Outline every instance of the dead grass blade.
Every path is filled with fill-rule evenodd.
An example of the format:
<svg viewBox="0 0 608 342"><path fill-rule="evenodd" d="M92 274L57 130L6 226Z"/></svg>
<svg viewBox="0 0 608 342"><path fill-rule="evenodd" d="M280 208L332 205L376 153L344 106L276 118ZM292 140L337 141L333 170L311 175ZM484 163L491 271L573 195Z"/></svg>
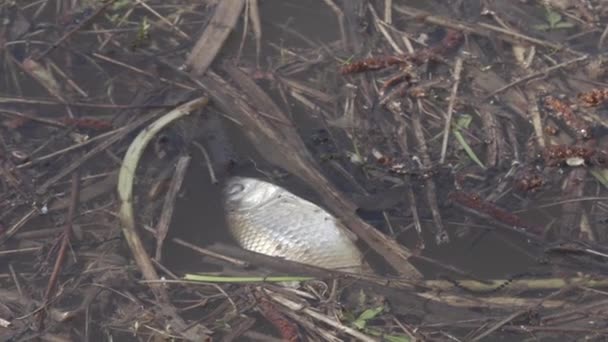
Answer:
<svg viewBox="0 0 608 342"><path fill-rule="evenodd" d="M195 45L187 59L186 65L192 69L195 75L202 76L216 57L231 31L232 31L236 24L245 4L245 0L233 0L231 1L222 1L218 3L213 17L205 30Z"/></svg>

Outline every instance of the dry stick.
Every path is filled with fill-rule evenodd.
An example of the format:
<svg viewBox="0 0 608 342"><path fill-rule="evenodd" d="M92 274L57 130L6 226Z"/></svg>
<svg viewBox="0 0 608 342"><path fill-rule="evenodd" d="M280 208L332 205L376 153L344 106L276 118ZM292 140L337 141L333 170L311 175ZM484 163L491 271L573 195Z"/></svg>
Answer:
<svg viewBox="0 0 608 342"><path fill-rule="evenodd" d="M471 340L472 342L479 341L502 327L512 321L516 318L528 312L528 309L524 309L515 312L510 315L509 315L502 320L498 322Z"/></svg>
<svg viewBox="0 0 608 342"><path fill-rule="evenodd" d="M458 57L455 62L454 71L454 83L451 92L447 112L447 116L444 131L440 160L439 164L444 164L446 155L450 129L452 124L452 118L454 106L456 100L462 71L463 61L462 57Z"/></svg>
<svg viewBox="0 0 608 342"><path fill-rule="evenodd" d="M482 125L484 138L486 142L486 161L484 165L489 168L501 165L508 159L504 157L506 143L504 139L504 135L503 131L500 127L501 123L498 120L495 112L499 110L492 105L487 104L481 106L475 110L476 114L480 117Z"/></svg>
<svg viewBox="0 0 608 342"><path fill-rule="evenodd" d="M571 64L579 62L588 59L588 55L584 55L561 63L544 69L540 71L533 73L515 80L508 84L500 88L493 91L488 95L481 100L484 102L490 99L494 96L512 87L535 78L548 75L551 72L565 67Z"/></svg>
<svg viewBox="0 0 608 342"><path fill-rule="evenodd" d="M191 37L180 29L170 21L152 8L147 4L144 2L140 0L135 0L137 4L141 6L151 13L176 32L181 36L186 39L190 40L192 38Z"/></svg>
<svg viewBox="0 0 608 342"><path fill-rule="evenodd" d="M489 297L479 296L472 297L460 295L455 295L445 292L429 292L416 293L418 297L448 305L454 307L462 307L466 308L477 307L484 307L487 309L511 309L515 307L523 307L527 308L531 305L544 308L550 308L554 309L558 308L563 309L567 302L559 300L549 300L533 298L519 298L511 296L493 296Z"/></svg>
<svg viewBox="0 0 608 342"><path fill-rule="evenodd" d="M77 92L78 92L81 97L85 98L89 98L89 95L71 78L66 74L65 74L61 68L54 63L50 61L49 65L51 69L52 69L63 78L70 87Z"/></svg>
<svg viewBox="0 0 608 342"><path fill-rule="evenodd" d="M387 26L392 27L381 21L374 8L372 4L368 2L368 7L374 19L374 23L376 28L386 39L389 44L399 55L404 54L404 52L395 41L390 34L386 28Z"/></svg>
<svg viewBox="0 0 608 342"><path fill-rule="evenodd" d="M29 114L22 112L8 109L0 108L0 114L5 114L38 122L57 127L67 127L68 125L61 121L46 118L35 115Z"/></svg>
<svg viewBox="0 0 608 342"><path fill-rule="evenodd" d="M342 10L337 6L333 0L323 0L332 10L336 15L338 19L341 36L344 47L348 46L348 42L346 32L344 18L344 14Z"/></svg>
<svg viewBox="0 0 608 342"><path fill-rule="evenodd" d="M210 22L187 58L186 65L192 69L195 75L199 76L203 75L217 55L226 40L236 24L245 4L245 0L233 0L229 1L220 1L216 7L215 12Z"/></svg>
<svg viewBox="0 0 608 342"><path fill-rule="evenodd" d="M533 129L534 127L536 141L540 150L544 150L546 145L545 141L546 139L541 116L537 101L533 100L529 100L528 110L528 114L532 123ZM538 94L534 94L536 95L531 99L535 99L539 98Z"/></svg>
<svg viewBox="0 0 608 342"><path fill-rule="evenodd" d="M436 186L433 180L429 178L425 180L425 186L427 201L430 208L435 226L434 230L435 232L436 243L440 244L449 242L449 237L444 228L441 215L438 207ZM424 167L430 168L432 163L428 152L428 148L424 134L423 127L421 122L422 106L420 99L416 99L416 104L417 108L413 110L412 116L412 120L414 135L417 141Z"/></svg>
<svg viewBox="0 0 608 342"><path fill-rule="evenodd" d="M68 102L64 103L45 99L34 99L19 97L0 97L0 103L12 103L25 104L48 105L68 105L74 107L98 108L107 109L138 109L161 108L168 108L175 107L175 104L164 105L157 105L153 104L145 105L147 104L139 105L128 105L106 104L93 103L75 102Z"/></svg>
<svg viewBox="0 0 608 342"><path fill-rule="evenodd" d="M201 151L205 160L210 177L211 183L214 184L218 184L219 182L216 177L215 174L210 156L204 146L198 142L195 141L191 143Z"/></svg>
<svg viewBox="0 0 608 342"><path fill-rule="evenodd" d="M1 245L15 234L31 219L39 212L39 208L32 208L17 222L14 224L8 229L1 234L0 235L0 245Z"/></svg>
<svg viewBox="0 0 608 342"><path fill-rule="evenodd" d="M323 176L316 161L310 153L294 127L286 116L260 87L247 75L234 66L227 65L225 69L235 82L239 84L241 89L237 90L216 74L212 72L208 72L204 82L205 88L226 111L238 115L238 119L248 128L244 132L258 149L273 144L273 153L265 153L265 158L274 165L279 165L306 182L319 193L328 207L343 220L343 223L380 255L396 270L403 276L417 279L422 276L407 260L412 254L406 247L399 244L359 218L355 212L357 206L336 189L334 185ZM259 114L263 112L271 114L273 118L279 118L280 125L274 120L264 120L268 116Z"/></svg>
<svg viewBox="0 0 608 342"><path fill-rule="evenodd" d="M438 16L434 16L428 12L405 6L396 5L394 7L396 11L411 17L420 19L428 23L450 28L464 32L474 34L485 37L492 38L491 31L495 33L500 33L499 38L509 42L518 44L523 41L532 44L537 45L556 50L564 50L578 56L584 55L583 53L566 48L561 45L531 37L495 26L484 23L471 24L461 21Z"/></svg>
<svg viewBox="0 0 608 342"><path fill-rule="evenodd" d="M258 0L248 0L249 4L249 17L251 21L256 43L256 65L259 69L259 62L261 50L262 29L260 13Z"/></svg>
<svg viewBox="0 0 608 342"><path fill-rule="evenodd" d="M390 101L386 108L393 114L395 120L399 123L398 132L398 143L404 155L411 155L408 142L407 129L407 124L405 121L405 114L401 106L394 101ZM406 194L410 207L411 213L412 211L413 222L418 238L418 249L425 249L424 238L422 232L422 226L420 220L416 198L412 186L411 175L408 174L404 175L406 190Z"/></svg>
<svg viewBox="0 0 608 342"><path fill-rule="evenodd" d="M113 64L123 67L127 69L135 72L152 78L156 80L160 80L162 82L182 88L188 90L193 90L196 88L162 77L160 77L151 73L136 67L114 59L103 55L98 53L93 53L92 56Z"/></svg>
<svg viewBox="0 0 608 342"><path fill-rule="evenodd" d="M608 36L608 24L607 24L598 41L597 49L601 51L602 49L603 51L603 46L605 41Z"/></svg>
<svg viewBox="0 0 608 342"><path fill-rule="evenodd" d="M561 310L555 313L548 315L542 316L540 323L543 325L550 325L555 324L554 322L561 318L562 320L565 318L574 314L579 314L582 312L588 311L595 308L600 307L604 307L608 304L608 300L602 300L600 301L594 301L585 305L575 307L571 309L567 310Z"/></svg>
<svg viewBox="0 0 608 342"><path fill-rule="evenodd" d="M344 325L340 322L323 314L285 297L276 292L267 289L259 288L257 289L265 293L274 301L284 306L293 311L300 311L306 315L316 320L324 323L332 327L341 332L351 336L361 341L374 342L377 340L362 333L357 330Z"/></svg>
<svg viewBox="0 0 608 342"><path fill-rule="evenodd" d="M393 24L392 23L392 0L385 0L384 3L384 22L389 25Z"/></svg>
<svg viewBox="0 0 608 342"><path fill-rule="evenodd" d="M36 252L40 251L43 247L25 247L27 248L22 248L10 250L0 250L0 257L7 256L23 254L27 254Z"/></svg>
<svg viewBox="0 0 608 342"><path fill-rule="evenodd" d="M161 216L157 225L156 232L156 250L155 257L156 261L160 263L162 259L162 248L169 229L170 224L174 209L176 199L186 174L186 172L190 163L191 157L187 156L183 156L178 159L173 178L171 182L164 201Z"/></svg>
<svg viewBox="0 0 608 342"><path fill-rule="evenodd" d="M77 168L72 174L71 189L71 200L66 225L65 223L61 244L55 263L54 267L49 280L44 299L44 305L47 305L50 301L53 295L62 266L65 259L72 234L73 221L76 214L79 202L80 184L80 178L78 170ZM41 310L39 316L39 321L40 327L44 327L45 310Z"/></svg>
<svg viewBox="0 0 608 342"><path fill-rule="evenodd" d="M34 58L36 60L40 60L42 59L75 33L88 24L104 11L109 5L113 4L117 0L109 0L101 6L91 15L78 24L71 30L70 30L43 52Z"/></svg>
<svg viewBox="0 0 608 342"><path fill-rule="evenodd" d="M249 14L244 16L243 25L243 31L241 39L238 50L237 49L236 57L235 59L236 63L240 64L241 60L242 51L244 47L246 41L249 23L249 18L250 18ZM250 1L248 0L245 3L245 8L244 10L246 14L248 14L250 10L249 11Z"/></svg>
<svg viewBox="0 0 608 342"><path fill-rule="evenodd" d="M46 192L50 186L54 185L58 181L73 171L89 159L108 148L128 134L135 130L148 121L153 119L163 113L162 111L155 111L134 121L123 128L115 134L108 137L108 139L102 142L86 153L79 159L73 162L42 184L36 191L38 194L42 194Z"/></svg>
<svg viewBox="0 0 608 342"><path fill-rule="evenodd" d="M238 266L245 267L249 265L249 263L245 261L220 254L208 249L202 248L178 238L174 238L170 240L177 244L181 245L199 253L203 255L227 262Z"/></svg>
<svg viewBox="0 0 608 342"><path fill-rule="evenodd" d="M115 134L117 134L125 129L127 127L120 127L120 128L101 134L92 138L65 148L40 157L34 158L27 162L17 165L16 168L23 168L31 166L34 164L50 159L57 156L77 149L86 146L99 140L102 140Z"/></svg>

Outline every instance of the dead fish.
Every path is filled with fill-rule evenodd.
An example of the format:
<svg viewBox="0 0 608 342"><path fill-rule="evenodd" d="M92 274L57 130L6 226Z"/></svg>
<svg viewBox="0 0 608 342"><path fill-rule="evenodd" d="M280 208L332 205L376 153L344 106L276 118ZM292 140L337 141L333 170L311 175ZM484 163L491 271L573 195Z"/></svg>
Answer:
<svg viewBox="0 0 608 342"><path fill-rule="evenodd" d="M274 184L253 178L241 177L231 177L223 189L223 198L227 222L231 234L242 248L255 252L328 269L337 269L354 272L361 271L363 256L344 226L328 212L313 203L303 199Z"/></svg>

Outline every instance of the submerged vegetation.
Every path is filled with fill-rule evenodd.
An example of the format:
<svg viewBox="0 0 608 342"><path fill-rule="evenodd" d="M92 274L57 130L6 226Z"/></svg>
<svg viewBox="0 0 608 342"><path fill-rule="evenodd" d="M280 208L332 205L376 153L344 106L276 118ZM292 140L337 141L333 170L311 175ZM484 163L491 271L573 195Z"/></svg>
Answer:
<svg viewBox="0 0 608 342"><path fill-rule="evenodd" d="M606 340L608 324L604 311L608 274L606 240L608 168L606 41L608 34L608 5L599 0L488 1L326 0L311 2L265 0L195 1L85 0L1 1L0 7L0 337L4 341L182 340L395 341L448 341L572 339ZM229 237L219 194L226 178L233 175L255 176L285 187L330 211L354 237L372 271L353 273L329 270L241 250Z"/></svg>

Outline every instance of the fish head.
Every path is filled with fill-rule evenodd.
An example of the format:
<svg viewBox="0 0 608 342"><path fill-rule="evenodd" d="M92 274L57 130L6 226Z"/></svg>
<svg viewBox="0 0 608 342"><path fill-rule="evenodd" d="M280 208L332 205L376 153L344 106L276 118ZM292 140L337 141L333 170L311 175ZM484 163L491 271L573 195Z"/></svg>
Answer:
<svg viewBox="0 0 608 342"><path fill-rule="evenodd" d="M273 184L253 178L245 177L231 177L226 183L223 189L223 196L226 207L231 210L245 210L265 203L275 197L280 188Z"/></svg>

